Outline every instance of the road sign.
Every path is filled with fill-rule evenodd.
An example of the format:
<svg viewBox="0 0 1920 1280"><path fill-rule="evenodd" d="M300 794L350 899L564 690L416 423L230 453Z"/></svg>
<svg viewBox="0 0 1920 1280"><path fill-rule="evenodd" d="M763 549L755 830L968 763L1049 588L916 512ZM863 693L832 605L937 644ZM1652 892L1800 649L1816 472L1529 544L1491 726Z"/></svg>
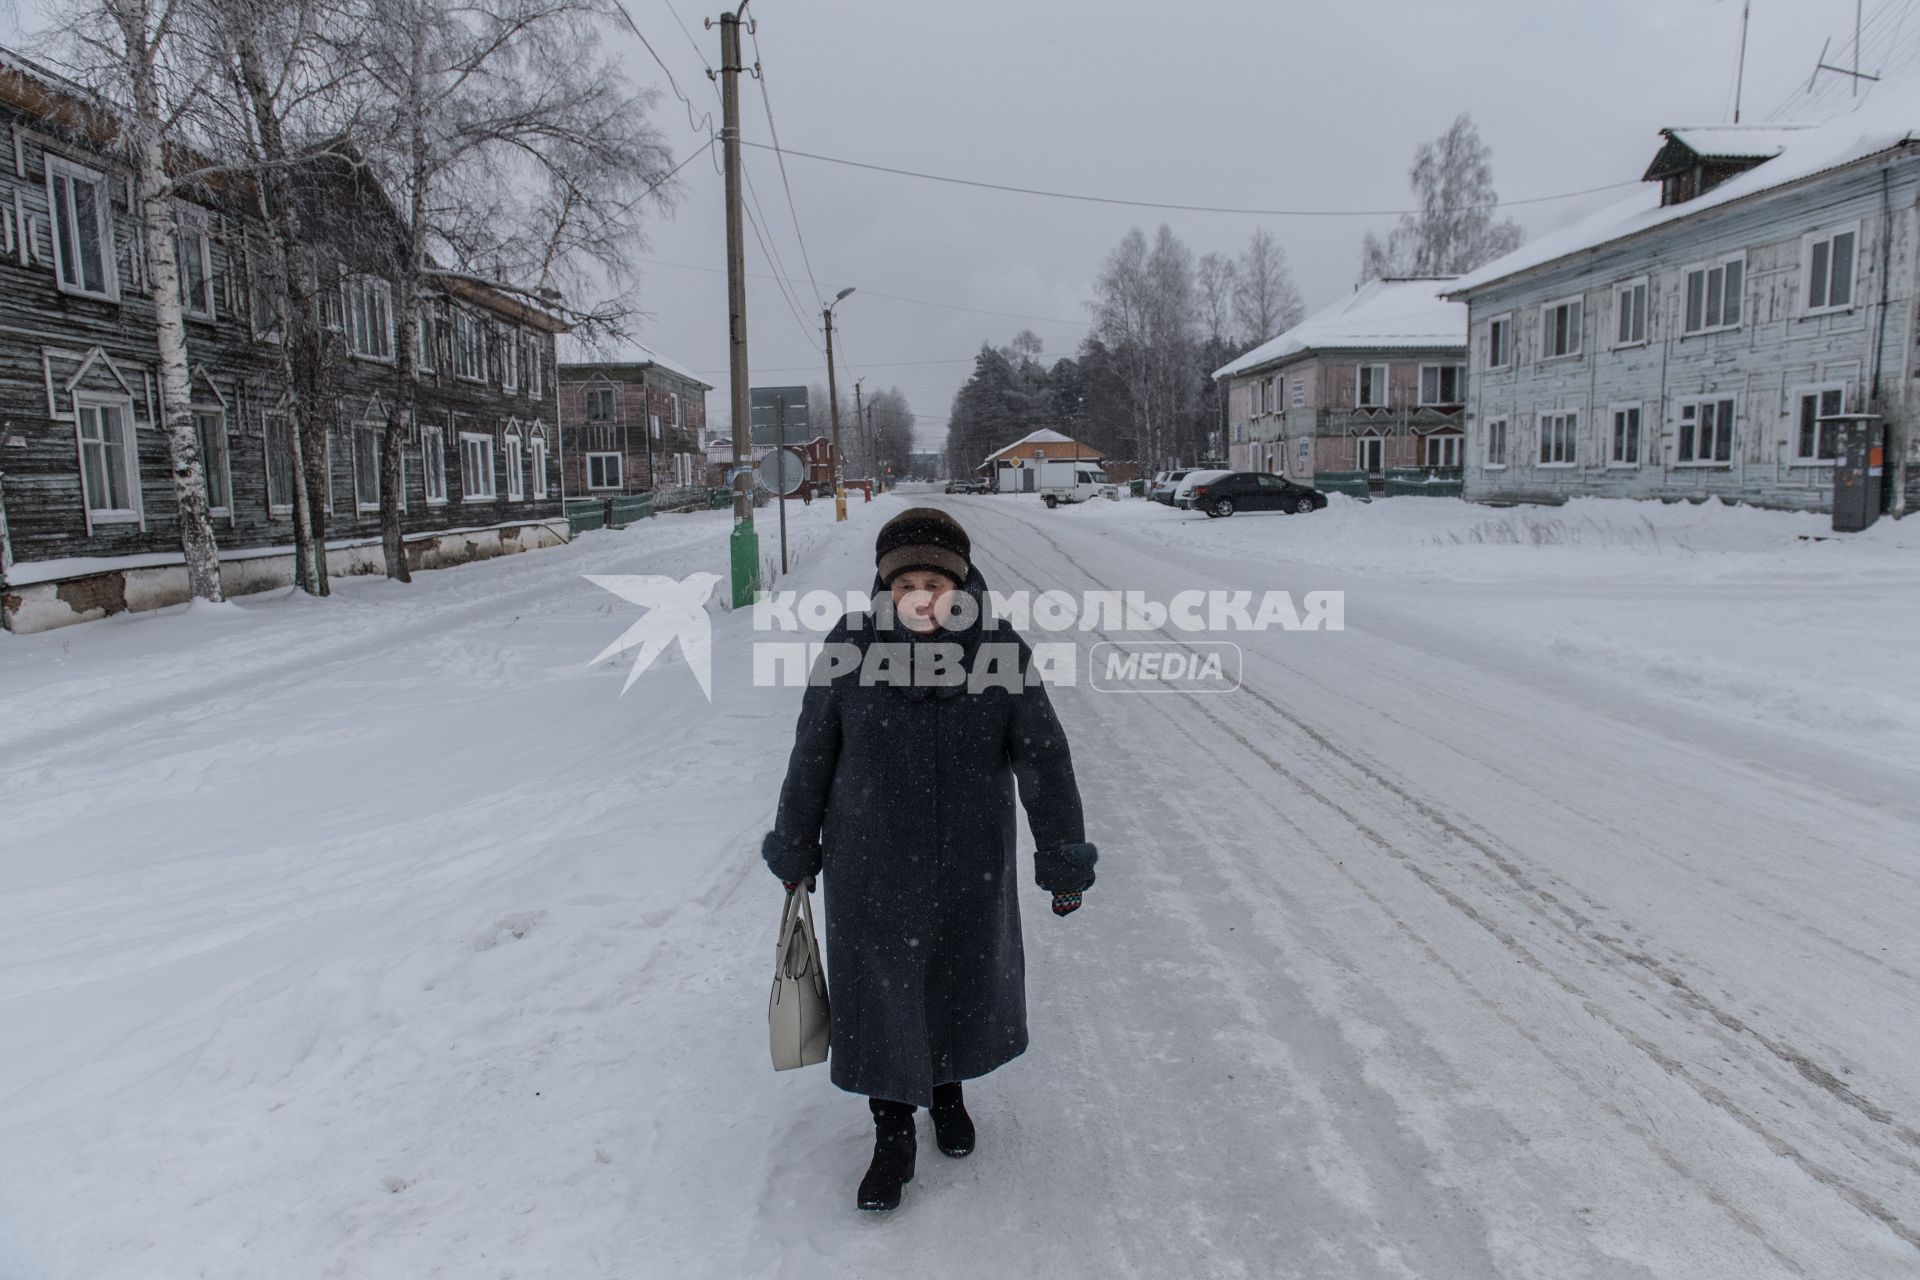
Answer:
<svg viewBox="0 0 1920 1280"><path fill-rule="evenodd" d="M767 453L758 466L759 483L771 492L784 496L797 492L806 481L807 467L804 457L794 449L776 449Z"/></svg>
<svg viewBox="0 0 1920 1280"><path fill-rule="evenodd" d="M776 446L785 443L800 443L812 438L808 409L808 389L804 386L756 387L750 389L751 442L756 447ZM784 400L784 433L781 429L782 400Z"/></svg>

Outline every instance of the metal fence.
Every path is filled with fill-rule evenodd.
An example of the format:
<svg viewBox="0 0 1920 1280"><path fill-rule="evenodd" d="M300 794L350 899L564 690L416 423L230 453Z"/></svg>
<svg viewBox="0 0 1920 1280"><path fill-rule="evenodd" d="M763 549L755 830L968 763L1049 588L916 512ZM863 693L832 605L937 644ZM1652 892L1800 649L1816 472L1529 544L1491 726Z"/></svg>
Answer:
<svg viewBox="0 0 1920 1280"><path fill-rule="evenodd" d="M603 528L606 524L606 505L603 499L577 499L566 501L564 509L569 528L569 539L586 531Z"/></svg>

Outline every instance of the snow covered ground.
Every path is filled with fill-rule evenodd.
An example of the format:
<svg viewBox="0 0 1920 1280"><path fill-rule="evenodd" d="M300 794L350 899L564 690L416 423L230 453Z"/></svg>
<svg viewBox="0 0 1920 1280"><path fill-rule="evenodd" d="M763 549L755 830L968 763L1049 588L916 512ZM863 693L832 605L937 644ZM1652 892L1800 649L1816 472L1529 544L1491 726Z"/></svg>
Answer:
<svg viewBox="0 0 1920 1280"><path fill-rule="evenodd" d="M324 603L278 595L0 640L0 1278L777 1276L1910 1277L1920 1274L1920 614L1920 521L1833 541L1817 516L1611 502L1503 512L1420 498L1215 522L1131 500L1048 512L1030 498L914 496L859 504L837 529L828 503L789 509L800 554L788 588L865 589L877 525L908 500L942 504L968 523L987 579L998 588L1345 590L1345 631L1246 634L1246 688L1189 698L1058 689L1103 863L1084 910L1060 921L1026 891L1032 1052L969 1091L982 1145L959 1163L923 1144L919 1176L891 1218L850 1208L871 1138L864 1108L814 1069L776 1075L765 1065L764 1004L779 891L756 857L788 749L799 692L750 685L750 618L713 607L714 702L671 653L621 697L625 662L589 663L639 612L582 575L724 571L726 513L664 517L563 548L423 575L410 587L349 579Z"/></svg>

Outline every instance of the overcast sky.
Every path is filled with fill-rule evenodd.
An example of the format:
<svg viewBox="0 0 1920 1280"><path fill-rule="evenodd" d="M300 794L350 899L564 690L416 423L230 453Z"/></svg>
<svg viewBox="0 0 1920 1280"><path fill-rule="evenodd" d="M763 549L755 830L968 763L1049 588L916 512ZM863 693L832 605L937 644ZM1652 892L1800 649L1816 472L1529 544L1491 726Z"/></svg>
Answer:
<svg viewBox="0 0 1920 1280"><path fill-rule="evenodd" d="M1147 201L1289 210L1399 209L1408 203L1406 171L1415 147L1467 110L1490 145L1501 199L1531 199L1638 179L1655 150L1660 126L1730 121L1742 0L1348 0L1290 3L980 0L939 4L753 0L760 52L780 141L788 148L983 181ZM970 189L788 157L793 203L820 294L807 277L774 154L748 148L745 158L772 246L797 284L798 317L768 275L772 270L749 229L749 346L754 385L823 382L818 296L858 288L836 311L841 378L904 389L920 421L923 448L941 444L948 405L982 340L1002 344L1024 326L1042 336L1046 359L1072 353L1087 329L1087 299L1102 258L1130 226L1166 223L1196 252L1238 249L1257 225L1280 239L1310 312L1353 288L1363 231L1390 227L1392 217L1254 217L1124 208ZM727 340L722 177L705 158L687 167L676 215L651 224L638 303L647 314L638 336L714 383L709 420L725 429ZM1743 119L1764 120L1803 87L1827 37L1832 61L1850 61L1855 0L1752 0ZM704 66L718 63L718 32L693 0L626 0L631 14L701 114L720 110ZM1920 48L1920 15L1907 22L1912 0L1867 0L1863 69L1895 69ZM659 123L679 158L704 141L652 58L629 39L633 76L664 91ZM1510 209L1531 235L1550 230L1624 193L1617 191ZM742 80L744 137L770 141L760 88ZM1845 82L1826 76L1827 106L1846 97ZM0 0L0 39L19 33Z"/></svg>

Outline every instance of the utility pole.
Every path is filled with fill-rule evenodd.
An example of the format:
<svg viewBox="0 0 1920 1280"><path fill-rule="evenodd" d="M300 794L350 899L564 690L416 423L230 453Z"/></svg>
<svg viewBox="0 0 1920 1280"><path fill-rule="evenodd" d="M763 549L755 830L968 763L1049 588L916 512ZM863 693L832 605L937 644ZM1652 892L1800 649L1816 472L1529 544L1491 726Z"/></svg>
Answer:
<svg viewBox="0 0 1920 1280"><path fill-rule="evenodd" d="M868 405L865 410L867 449L872 460L871 469L874 485L882 486L882 469L877 453L877 438L874 432L873 423L874 406Z"/></svg>
<svg viewBox="0 0 1920 1280"><path fill-rule="evenodd" d="M1736 90L1733 117L1733 123L1740 123L1744 76L1744 67L1746 55L1751 5L1751 0L1745 0L1743 8L1739 60L1736 83Z"/></svg>
<svg viewBox="0 0 1920 1280"><path fill-rule="evenodd" d="M733 448L732 475L734 527L730 536L733 608L750 605L759 586L758 544L752 518L750 461L751 451L739 107L737 80L742 69L739 22L750 0L742 0L737 10L720 15L722 54L718 75L722 90L727 263L730 335L730 404Z"/></svg>
<svg viewBox="0 0 1920 1280"><path fill-rule="evenodd" d="M823 307L826 341L826 354L828 366L831 431L831 442L836 510L836 523L847 520L847 510L838 408L836 375L833 354L833 331L832 308L855 291L851 286L840 291L832 302Z"/></svg>

